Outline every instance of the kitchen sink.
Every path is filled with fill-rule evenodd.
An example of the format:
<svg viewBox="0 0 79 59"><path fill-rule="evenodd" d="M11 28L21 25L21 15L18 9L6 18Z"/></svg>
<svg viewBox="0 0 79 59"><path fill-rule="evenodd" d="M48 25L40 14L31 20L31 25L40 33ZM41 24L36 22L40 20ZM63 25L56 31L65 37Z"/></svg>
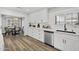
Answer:
<svg viewBox="0 0 79 59"><path fill-rule="evenodd" d="M76 34L76 32L69 31L59 30L55 30L59 32L71 33Z"/></svg>

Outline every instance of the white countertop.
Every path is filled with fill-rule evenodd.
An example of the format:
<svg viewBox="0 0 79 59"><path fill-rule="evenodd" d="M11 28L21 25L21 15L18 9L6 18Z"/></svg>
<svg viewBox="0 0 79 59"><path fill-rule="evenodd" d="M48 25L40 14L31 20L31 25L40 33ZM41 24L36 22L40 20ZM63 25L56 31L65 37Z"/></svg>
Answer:
<svg viewBox="0 0 79 59"><path fill-rule="evenodd" d="M53 29L43 28L42 28L30 27L33 28L40 30L44 30L54 32L59 32L57 31ZM79 36L78 32L77 34L70 33L66 33L66 34L70 35L74 35ZM64 33L66 32L60 32L60 33Z"/></svg>

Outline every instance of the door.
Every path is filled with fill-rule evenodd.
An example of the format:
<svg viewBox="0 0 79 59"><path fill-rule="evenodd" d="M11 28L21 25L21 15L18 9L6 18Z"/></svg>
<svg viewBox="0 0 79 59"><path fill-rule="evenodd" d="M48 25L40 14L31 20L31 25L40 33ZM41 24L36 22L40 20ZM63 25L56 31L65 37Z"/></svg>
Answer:
<svg viewBox="0 0 79 59"><path fill-rule="evenodd" d="M79 39L78 41L79 38L77 37L72 36L74 37L70 38L66 38L65 51L79 51Z"/></svg>
<svg viewBox="0 0 79 59"><path fill-rule="evenodd" d="M55 33L54 36L54 47L60 50L64 50L64 38L61 33Z"/></svg>

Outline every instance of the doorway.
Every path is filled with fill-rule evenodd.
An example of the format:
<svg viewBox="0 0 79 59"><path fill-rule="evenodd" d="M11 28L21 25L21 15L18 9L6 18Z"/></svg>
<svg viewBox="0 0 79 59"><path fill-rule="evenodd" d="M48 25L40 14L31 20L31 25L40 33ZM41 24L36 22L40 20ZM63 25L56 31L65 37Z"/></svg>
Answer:
<svg viewBox="0 0 79 59"><path fill-rule="evenodd" d="M15 35L13 36L18 35L23 35L24 33L23 29L24 31L24 27L22 25L22 21L23 17L19 17L7 15L3 15L1 16L2 18L2 32L3 36L12 35L12 36Z"/></svg>

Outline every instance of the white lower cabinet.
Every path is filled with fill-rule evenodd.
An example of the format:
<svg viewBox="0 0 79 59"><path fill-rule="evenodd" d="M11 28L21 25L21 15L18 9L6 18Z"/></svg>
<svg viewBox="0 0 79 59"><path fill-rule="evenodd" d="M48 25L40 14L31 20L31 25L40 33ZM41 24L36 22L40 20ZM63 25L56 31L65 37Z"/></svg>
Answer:
<svg viewBox="0 0 79 59"><path fill-rule="evenodd" d="M60 50L67 51L79 51L79 36L71 35L64 33L56 32L54 35L54 47Z"/></svg>
<svg viewBox="0 0 79 59"><path fill-rule="evenodd" d="M44 31L40 29L38 29L37 34L39 35L36 36L39 41L44 42Z"/></svg>
<svg viewBox="0 0 79 59"><path fill-rule="evenodd" d="M74 36L70 37L66 37L65 42L65 49L63 50L70 51L79 51L79 37L77 35L76 37Z"/></svg>
<svg viewBox="0 0 79 59"><path fill-rule="evenodd" d="M62 37L64 36L61 37L60 33L55 33L54 36L54 47L61 50L64 50L64 39Z"/></svg>
<svg viewBox="0 0 79 59"><path fill-rule="evenodd" d="M33 27L29 27L28 30L28 35L40 41L44 42L44 34L43 30L34 28Z"/></svg>

